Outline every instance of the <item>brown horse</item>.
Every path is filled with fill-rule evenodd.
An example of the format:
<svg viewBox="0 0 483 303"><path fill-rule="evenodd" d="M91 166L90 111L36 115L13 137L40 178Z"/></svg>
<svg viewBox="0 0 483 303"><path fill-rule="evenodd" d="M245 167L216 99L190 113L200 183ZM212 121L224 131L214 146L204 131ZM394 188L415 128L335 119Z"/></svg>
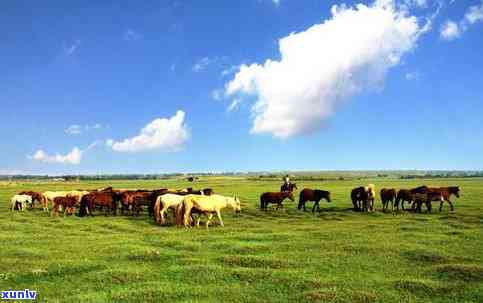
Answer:
<svg viewBox="0 0 483 303"><path fill-rule="evenodd" d="M287 198L293 201L295 200L292 192L288 191L284 191L286 192L267 192L263 193L260 197L260 205L262 210L267 210L267 207L269 203L273 203L277 204L277 210L281 207L283 207L282 202Z"/></svg>
<svg viewBox="0 0 483 303"><path fill-rule="evenodd" d="M454 207L452 202L450 200L451 195L455 195L458 199L460 190L459 186L441 187L436 188L424 186L422 186L412 190L413 193L428 193L433 200L431 201L440 201L439 211L441 211L445 200L450 206L450 210L454 212ZM420 203L415 206L420 209ZM441 195L442 199L439 199L439 195Z"/></svg>
<svg viewBox="0 0 483 303"><path fill-rule="evenodd" d="M330 192L328 191L321 190L315 189L315 190L307 188L305 188L300 192L299 197L298 211L302 209L306 212L305 203L308 201L313 201L315 202L312 209L312 212L315 212L315 208L317 208L318 212L320 210L319 203L321 199L326 199L327 202L331 202L330 196Z"/></svg>
<svg viewBox="0 0 483 303"><path fill-rule="evenodd" d="M68 197L55 197L53 203L53 207L51 215L54 216L58 216L59 208L61 205L64 210L64 216L68 215L72 215L74 213L76 204L77 204L77 200L76 197L70 196L66 196Z"/></svg>
<svg viewBox="0 0 483 303"><path fill-rule="evenodd" d="M390 201L391 204L392 210L393 212L394 210L394 202L396 198L396 191L394 188L386 189L388 188L384 188L380 190L380 196L383 207L383 211L387 210Z"/></svg>
<svg viewBox="0 0 483 303"><path fill-rule="evenodd" d="M113 215L116 215L117 203L120 199L120 194L115 192L91 192L91 193L83 196L81 200L79 215L82 217L88 214L92 216L96 206L99 206L101 209L105 207L105 215L107 216L111 211Z"/></svg>
<svg viewBox="0 0 483 303"><path fill-rule="evenodd" d="M285 183L281 186L280 191L281 192L286 192L284 191L292 192L295 190L293 189L298 189L296 185L296 183Z"/></svg>
<svg viewBox="0 0 483 303"><path fill-rule="evenodd" d="M32 200L31 207L32 209L34 206L35 201L37 201L41 204L43 203L44 199L43 195L40 193L32 191L22 191L24 192L20 192L19 195L27 195L31 196Z"/></svg>

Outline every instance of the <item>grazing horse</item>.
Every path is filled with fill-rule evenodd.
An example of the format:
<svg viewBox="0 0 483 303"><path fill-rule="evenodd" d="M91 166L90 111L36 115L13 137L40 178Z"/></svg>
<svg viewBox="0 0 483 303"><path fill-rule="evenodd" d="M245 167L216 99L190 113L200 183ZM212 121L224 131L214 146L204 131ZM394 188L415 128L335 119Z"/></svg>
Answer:
<svg viewBox="0 0 483 303"><path fill-rule="evenodd" d="M277 204L277 210L281 207L283 207L282 202L288 197L291 201L295 200L292 192L288 191L283 191L285 192L267 192L263 193L260 197L260 206L262 210L267 210L267 207L269 203L273 203Z"/></svg>
<svg viewBox="0 0 483 303"><path fill-rule="evenodd" d="M38 201L41 205L44 199L43 195L40 193L32 191L22 191L24 192L20 192L19 195L28 195L32 197L32 202L31 206L33 209L35 201Z"/></svg>
<svg viewBox="0 0 483 303"><path fill-rule="evenodd" d="M26 207L26 204L32 204L32 197L29 195L22 195L16 194L18 195L14 195L11 199L11 211L15 210L24 211Z"/></svg>
<svg viewBox="0 0 483 303"><path fill-rule="evenodd" d="M380 196L383 207L383 211L387 210L390 201L391 205L392 211L394 211L394 202L396 198L396 191L394 188L386 189L388 188L384 188L380 190Z"/></svg>
<svg viewBox="0 0 483 303"><path fill-rule="evenodd" d="M375 210L374 205L375 195L376 197L375 189L375 185L373 184L367 184L369 185L365 187L365 189L368 194L368 202L367 207L364 208L365 211L369 211L367 210L373 211Z"/></svg>
<svg viewBox="0 0 483 303"><path fill-rule="evenodd" d="M154 215L156 223L163 225L166 221L165 216L166 211L171 208L176 212L176 208L182 203L185 196L181 195L173 194L169 193L157 197L154 207Z"/></svg>
<svg viewBox="0 0 483 303"><path fill-rule="evenodd" d="M75 190L76 191L71 191L67 193L66 197L73 197L75 200L76 201L75 206L80 206L80 203L83 196L88 194L91 192L87 191Z"/></svg>
<svg viewBox="0 0 483 303"><path fill-rule="evenodd" d="M239 198L235 196L233 197L228 197L220 195L213 195L209 196L201 195L186 195L178 208L177 207L176 220L178 225L182 224L186 227L190 227L190 217L193 210L206 215L207 219L206 226L208 228L215 212L222 227L224 224L221 215L221 210L229 206L237 212L237 213L241 211L241 207ZM196 226L199 226L200 218L198 218Z"/></svg>
<svg viewBox="0 0 483 303"><path fill-rule="evenodd" d="M43 210L48 212L50 210L48 209L49 201L52 205L55 197L65 197L70 192L66 191L47 191L43 193L44 200L43 198Z"/></svg>
<svg viewBox="0 0 483 303"><path fill-rule="evenodd" d="M66 197L55 197L54 200L51 216L58 216L59 208L61 205L64 210L64 216L68 215L72 215L74 213L76 205L78 204L77 199L75 196L71 196L67 195Z"/></svg>
<svg viewBox="0 0 483 303"><path fill-rule="evenodd" d="M292 192L295 190L293 189L298 189L296 185L296 183L285 183L281 186L280 191L280 192L284 192L289 191L287 192Z"/></svg>
<svg viewBox="0 0 483 303"><path fill-rule="evenodd" d="M353 206L354 211L364 211L368 210L369 198L369 194L366 190L366 188L361 186L356 188L352 189L351 194L351 198Z"/></svg>
<svg viewBox="0 0 483 303"><path fill-rule="evenodd" d="M405 189L400 189L397 193L396 199L394 203L397 211L399 210L399 205L400 201L401 203L402 210L405 210L404 206L404 202L412 203L413 196L411 192L411 190Z"/></svg>
<svg viewBox="0 0 483 303"><path fill-rule="evenodd" d="M305 203L308 201L313 201L315 202L312 209L312 213L313 211L314 213L316 206L318 211L319 209L319 203L322 198L326 199L327 202L331 202L330 196L330 192L328 191L321 190L315 189L315 190L307 188L304 188L300 193L299 195L299 199L298 210L300 210L303 208L304 211L306 211Z"/></svg>
<svg viewBox="0 0 483 303"><path fill-rule="evenodd" d="M119 201L120 197L119 193L113 192L92 192L88 194L83 196L81 200L79 215L82 217L88 214L92 217L96 205L102 207L100 208L105 208L106 217L111 210L113 215L116 215L117 203Z"/></svg>

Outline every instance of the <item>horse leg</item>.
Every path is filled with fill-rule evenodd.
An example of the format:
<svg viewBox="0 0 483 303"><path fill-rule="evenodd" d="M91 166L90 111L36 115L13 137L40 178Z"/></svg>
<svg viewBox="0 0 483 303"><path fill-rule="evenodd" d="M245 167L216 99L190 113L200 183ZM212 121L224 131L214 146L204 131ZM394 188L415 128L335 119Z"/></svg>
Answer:
<svg viewBox="0 0 483 303"><path fill-rule="evenodd" d="M207 214L207 218L206 227L208 230L209 224L210 224L213 217L213 215L214 214L211 213Z"/></svg>
<svg viewBox="0 0 483 303"><path fill-rule="evenodd" d="M319 201L315 201L312 209L312 213L314 213L317 206L317 210L319 210L319 209L318 205Z"/></svg>
<svg viewBox="0 0 483 303"><path fill-rule="evenodd" d="M448 202L450 206L450 210L453 211L454 211L454 208L452 203L449 199L445 200Z"/></svg>
<svg viewBox="0 0 483 303"><path fill-rule="evenodd" d="M220 222L220 224L223 228L224 226L224 224L222 219L220 210L217 210L216 213L219 220Z"/></svg>

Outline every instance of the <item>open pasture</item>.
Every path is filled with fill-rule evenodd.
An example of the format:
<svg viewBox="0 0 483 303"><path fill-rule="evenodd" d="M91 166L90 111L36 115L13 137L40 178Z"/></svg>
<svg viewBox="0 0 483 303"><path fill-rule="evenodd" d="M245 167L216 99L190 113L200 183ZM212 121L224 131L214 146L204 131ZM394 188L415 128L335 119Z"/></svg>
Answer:
<svg viewBox="0 0 483 303"><path fill-rule="evenodd" d="M483 302L483 179L396 180L380 179L357 181L297 181L296 202L284 201L284 210L259 211L259 195L266 191L278 191L281 181L257 181L238 178L205 178L194 184L177 180L62 183L21 183L0 185L0 238L2 245L0 252L0 290L29 288L38 291L38 302L211 302L215 301L240 302ZM225 227L190 229L156 225L146 212L140 217L122 216L106 217L99 212L95 218L64 217L52 218L39 207L22 213L9 211L10 196L23 190L46 191L102 188L111 185L115 188L153 188L212 187L218 194L239 196L242 204L242 214L236 215L230 210L223 210ZM423 184L434 186L460 185L461 199L454 198L455 212L449 212L447 203L440 214L436 206L432 214L401 212L396 215L381 212L380 189L384 187L408 188ZM369 182L376 184L376 213L358 213L351 211L350 189ZM310 212L312 203L307 203L307 212L297 211L298 194L303 187L331 190L332 203L321 202L321 212L314 214Z"/></svg>

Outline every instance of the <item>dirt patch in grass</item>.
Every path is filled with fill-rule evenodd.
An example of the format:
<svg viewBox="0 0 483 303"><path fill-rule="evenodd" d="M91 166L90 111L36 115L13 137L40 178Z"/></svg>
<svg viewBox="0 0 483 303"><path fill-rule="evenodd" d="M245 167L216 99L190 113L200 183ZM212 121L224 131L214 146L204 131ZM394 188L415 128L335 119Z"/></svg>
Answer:
<svg viewBox="0 0 483 303"><path fill-rule="evenodd" d="M404 258L412 262L414 262L422 264L433 264L444 263L449 261L449 258L445 256L438 254L438 253L422 249L417 249L419 250L411 250L402 252L401 255Z"/></svg>
<svg viewBox="0 0 483 303"><path fill-rule="evenodd" d="M289 268L290 266L290 262L286 260L274 259L263 258L251 256L226 256L222 258L221 257L221 261L224 265L231 266L250 268L278 269Z"/></svg>
<svg viewBox="0 0 483 303"><path fill-rule="evenodd" d="M483 267L478 265L470 264L465 265L461 264L452 264L450 265L445 265L439 266L435 269L437 276L441 279L450 281L479 282L483 282Z"/></svg>

